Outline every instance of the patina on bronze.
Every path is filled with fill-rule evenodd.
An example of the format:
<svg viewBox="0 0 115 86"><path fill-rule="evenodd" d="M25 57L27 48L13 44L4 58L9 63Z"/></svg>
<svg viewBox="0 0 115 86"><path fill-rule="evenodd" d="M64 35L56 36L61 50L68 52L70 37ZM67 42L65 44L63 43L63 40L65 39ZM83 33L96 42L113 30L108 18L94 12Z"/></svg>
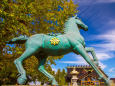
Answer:
<svg viewBox="0 0 115 86"><path fill-rule="evenodd" d="M55 35L55 36L44 34L36 34L30 37L24 36L20 36L16 38L14 38L10 41L7 41L7 43L14 43L21 44L25 43L26 49L24 53L18 58L14 61L15 64L17 68L20 75L17 80L19 84L23 84L27 81L26 72L23 67L22 62L26 59L32 55L34 55L37 57L35 58L40 58L40 63L38 67L38 70L44 74L46 76L52 81L52 85L58 85L54 77L45 70L44 65L48 56L53 56L62 55L66 54L70 52L75 52L73 53L79 54L85 59L88 64L92 66L92 68L96 71L100 78L101 79L103 78L108 85L110 85L109 84L108 80L98 68L97 65L98 65L98 61L95 53L93 48L89 47L85 47L85 44L83 36L80 34L79 30L82 29L86 31L88 30L87 24L86 26L84 23L76 16L70 18L65 22L64 27L64 34ZM54 41L51 44L52 38L54 38L54 37L58 38L58 42ZM93 57L93 62L91 59L89 55L88 56L88 52L92 52L91 53ZM78 28L79 26L80 28L80 29ZM40 53L41 51L42 53L42 54Z"/></svg>

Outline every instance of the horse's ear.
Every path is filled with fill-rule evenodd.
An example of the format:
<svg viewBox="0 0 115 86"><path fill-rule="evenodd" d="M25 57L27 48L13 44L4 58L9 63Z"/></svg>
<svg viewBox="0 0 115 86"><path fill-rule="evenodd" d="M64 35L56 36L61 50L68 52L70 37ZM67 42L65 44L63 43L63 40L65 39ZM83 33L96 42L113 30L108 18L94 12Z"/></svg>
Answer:
<svg viewBox="0 0 115 86"><path fill-rule="evenodd" d="M74 19L78 19L77 13L74 17L76 18Z"/></svg>

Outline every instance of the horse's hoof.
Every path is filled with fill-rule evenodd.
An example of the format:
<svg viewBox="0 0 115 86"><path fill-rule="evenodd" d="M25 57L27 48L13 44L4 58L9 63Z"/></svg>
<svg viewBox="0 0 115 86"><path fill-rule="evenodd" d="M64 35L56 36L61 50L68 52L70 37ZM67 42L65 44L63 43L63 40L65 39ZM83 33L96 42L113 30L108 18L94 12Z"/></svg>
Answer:
<svg viewBox="0 0 115 86"><path fill-rule="evenodd" d="M106 82L107 86L111 86L110 85L109 81L107 84Z"/></svg>
<svg viewBox="0 0 115 86"><path fill-rule="evenodd" d="M27 79L28 78L24 78L20 76L20 78L19 76L17 80L18 84L20 84L21 85L26 83Z"/></svg>
<svg viewBox="0 0 115 86"><path fill-rule="evenodd" d="M99 78L99 80L103 79L103 76L99 76L98 80Z"/></svg>
<svg viewBox="0 0 115 86"><path fill-rule="evenodd" d="M110 86L109 80L105 79L107 86Z"/></svg>
<svg viewBox="0 0 115 86"><path fill-rule="evenodd" d="M58 84L56 80L54 78L52 81L52 85L54 86L58 86Z"/></svg>
<svg viewBox="0 0 115 86"><path fill-rule="evenodd" d="M101 80L103 78L99 77L98 80Z"/></svg>
<svg viewBox="0 0 115 86"><path fill-rule="evenodd" d="M54 86L58 86L58 84L55 79L54 81L53 79L52 84Z"/></svg>

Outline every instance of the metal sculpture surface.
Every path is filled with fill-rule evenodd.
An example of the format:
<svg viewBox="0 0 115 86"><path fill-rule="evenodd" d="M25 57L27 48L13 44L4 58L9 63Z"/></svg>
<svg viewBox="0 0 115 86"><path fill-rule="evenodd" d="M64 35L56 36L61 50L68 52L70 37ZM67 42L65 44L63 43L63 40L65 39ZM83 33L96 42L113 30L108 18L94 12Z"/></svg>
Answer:
<svg viewBox="0 0 115 86"><path fill-rule="evenodd" d="M23 60L27 59L28 58L32 55L35 55L40 61L40 63L38 67L38 70L44 74L46 76L52 81L52 85L58 85L54 77L45 70L44 65L48 56L54 56L66 54L70 52L75 52L73 53L79 54L85 59L88 64L92 66L95 71L96 71L100 78L100 79L104 79L107 84L109 85L108 80L98 68L97 65L98 65L98 61L95 53L93 48L89 47L85 47L85 44L84 39L80 33L79 30L82 29L86 31L88 30L87 24L86 26L84 23L76 16L70 18L65 22L64 27L64 34L53 34L55 35L47 34L37 34L33 35L30 37L24 36L20 36L9 41L6 42L9 43L14 43L21 44L25 43L26 48L24 53L18 58L14 61L15 64L17 68L20 75L17 80L19 84L23 84L27 81L26 72L24 69L22 64ZM89 55L88 56L88 52L92 52L91 53L93 57L93 62L91 59Z"/></svg>

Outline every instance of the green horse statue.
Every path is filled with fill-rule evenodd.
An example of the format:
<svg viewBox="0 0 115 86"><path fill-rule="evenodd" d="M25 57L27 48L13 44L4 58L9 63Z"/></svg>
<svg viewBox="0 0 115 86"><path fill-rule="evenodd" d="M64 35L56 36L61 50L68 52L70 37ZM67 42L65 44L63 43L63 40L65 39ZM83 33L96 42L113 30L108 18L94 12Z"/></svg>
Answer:
<svg viewBox="0 0 115 86"><path fill-rule="evenodd" d="M17 68L20 75L17 80L18 83L21 84L25 84L27 80L26 72L23 67L22 62L26 59L33 55L40 60L40 62L38 66L38 70L44 74L47 78L48 77L50 81L51 79L52 85L58 85L58 84L55 79L53 75L50 74L45 70L44 65L48 56L55 56L62 55L66 54L70 52L73 52L80 55L85 59L88 64L92 66L92 68L96 71L100 78L101 79L105 80L106 84L109 86L108 78L99 70L98 65L98 60L95 53L93 48L91 47L85 47L85 44L84 39L80 33L79 30L82 29L86 31L88 30L87 24L86 26L77 16L75 16L67 19L67 20L64 25L64 33L62 34L57 34L53 35L49 34L37 34L33 35L30 37L24 36L20 36L12 39L12 40L6 42L10 44L12 43L21 44L25 43L25 48L26 46L25 52L18 58L14 61L15 64ZM90 57L90 55L89 57L88 52L91 52L93 59L92 61Z"/></svg>

